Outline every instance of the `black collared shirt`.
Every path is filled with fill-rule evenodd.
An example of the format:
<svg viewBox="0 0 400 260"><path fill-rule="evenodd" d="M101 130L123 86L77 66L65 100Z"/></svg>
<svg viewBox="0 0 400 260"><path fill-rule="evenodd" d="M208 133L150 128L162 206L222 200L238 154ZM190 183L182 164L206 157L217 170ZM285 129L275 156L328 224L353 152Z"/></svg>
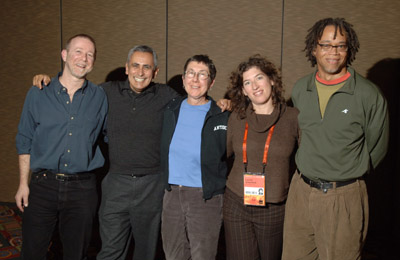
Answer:
<svg viewBox="0 0 400 260"><path fill-rule="evenodd" d="M163 84L151 83L144 91L139 94L135 93L130 87L128 80L119 82L108 82L101 85L107 93L109 105L109 110L107 122L107 134L109 147L110 169L110 173L131 174L153 174L160 172L160 144L164 109L170 100L178 96L176 92L168 86Z"/></svg>
<svg viewBox="0 0 400 260"><path fill-rule="evenodd" d="M87 172L103 166L104 162L104 158L97 144L96 143L99 135L103 130L108 108L107 99L104 90L89 81L85 81L84 85L76 91L72 103L66 89L58 80L59 75L52 79L50 85L41 90L36 87L32 87L27 94L20 121L16 138L16 143L18 154L30 154L30 167L33 172L43 169L52 170L56 172L67 173Z"/></svg>

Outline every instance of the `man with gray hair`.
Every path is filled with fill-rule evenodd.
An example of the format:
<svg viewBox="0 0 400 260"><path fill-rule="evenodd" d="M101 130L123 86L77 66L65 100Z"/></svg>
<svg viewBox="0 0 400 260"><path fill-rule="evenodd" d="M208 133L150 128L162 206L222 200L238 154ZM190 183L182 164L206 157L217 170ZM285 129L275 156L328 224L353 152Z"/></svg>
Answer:
<svg viewBox="0 0 400 260"><path fill-rule="evenodd" d="M162 127L162 120L164 108L170 100L178 96L174 90L166 85L151 82L158 75L157 56L154 50L147 46L142 45L133 47L129 52L126 66L127 81L107 82L102 85L107 94L109 102L109 109L107 125L107 133L109 148L110 169L102 183L102 199L99 212L100 232L102 243L102 248L96 259L125 259L133 235L134 242L134 259L154 259L158 240L162 207L163 187L160 177L160 143Z"/></svg>

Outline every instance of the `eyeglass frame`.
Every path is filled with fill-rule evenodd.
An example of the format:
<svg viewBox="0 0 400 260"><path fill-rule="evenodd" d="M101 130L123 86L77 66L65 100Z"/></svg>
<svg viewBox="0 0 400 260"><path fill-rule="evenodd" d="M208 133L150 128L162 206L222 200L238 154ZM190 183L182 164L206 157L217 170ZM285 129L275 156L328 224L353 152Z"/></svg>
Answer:
<svg viewBox="0 0 400 260"><path fill-rule="evenodd" d="M187 70L189 71L185 71L185 77L186 77L190 79L192 79L196 77L197 76L199 80L206 80L210 78L210 73L208 73L208 72L204 70L199 70L201 71L196 72L193 70ZM201 78L201 73L205 73L206 74L206 78ZM193 76L188 76L188 73L193 73Z"/></svg>
<svg viewBox="0 0 400 260"><path fill-rule="evenodd" d="M331 44L325 44L317 43L321 48L322 51L327 52L331 51L334 48L336 48L338 52L347 52L348 50L348 45L346 44L333 45ZM342 47L345 46L345 50L338 49ZM328 48L330 49L325 49Z"/></svg>

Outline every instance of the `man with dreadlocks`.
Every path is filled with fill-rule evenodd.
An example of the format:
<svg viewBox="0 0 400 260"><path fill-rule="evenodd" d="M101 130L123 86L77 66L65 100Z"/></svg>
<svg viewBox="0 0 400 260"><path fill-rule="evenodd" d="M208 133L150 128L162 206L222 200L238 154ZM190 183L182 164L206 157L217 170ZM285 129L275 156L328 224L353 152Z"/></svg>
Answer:
<svg viewBox="0 0 400 260"><path fill-rule="evenodd" d="M297 172L293 177L286 206L284 237L283 260L301 259L342 260L360 259L362 247L366 237L368 222L368 196L363 176L377 166L387 152L389 126L386 100L375 85L357 73L350 66L359 48L359 42L353 27L342 18L327 18L317 22L308 32L305 49L306 55L313 66L317 65L317 71L301 79L295 84L292 94L293 103L300 111L298 118L301 135L301 141L296 156Z"/></svg>

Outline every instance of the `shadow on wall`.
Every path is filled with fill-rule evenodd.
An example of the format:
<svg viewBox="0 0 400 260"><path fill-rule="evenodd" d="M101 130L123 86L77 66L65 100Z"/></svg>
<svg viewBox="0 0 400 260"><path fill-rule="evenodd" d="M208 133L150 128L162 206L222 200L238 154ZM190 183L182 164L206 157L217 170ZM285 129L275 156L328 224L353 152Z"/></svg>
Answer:
<svg viewBox="0 0 400 260"><path fill-rule="evenodd" d="M125 72L125 67L119 67L113 70L114 71L109 72L105 79L105 82L112 81L125 81L127 78L127 76Z"/></svg>
<svg viewBox="0 0 400 260"><path fill-rule="evenodd" d="M368 189L370 208L370 221L365 250L379 255L380 259L394 259L397 248L400 243L400 224L398 221L400 218L400 191L398 187L400 183L400 150L399 152L400 140L398 136L400 131L399 127L400 103L398 99L400 95L399 83L400 81L400 59L394 59L388 58L378 62L367 71L367 78L376 84L380 88L387 100L390 119L390 139L388 152L384 160L377 168L374 173L367 176L366 181Z"/></svg>
<svg viewBox="0 0 400 260"><path fill-rule="evenodd" d="M168 80L167 85L174 89L178 94L182 96L186 96L187 93L186 92L183 87L182 74L178 74L169 79L169 82Z"/></svg>

